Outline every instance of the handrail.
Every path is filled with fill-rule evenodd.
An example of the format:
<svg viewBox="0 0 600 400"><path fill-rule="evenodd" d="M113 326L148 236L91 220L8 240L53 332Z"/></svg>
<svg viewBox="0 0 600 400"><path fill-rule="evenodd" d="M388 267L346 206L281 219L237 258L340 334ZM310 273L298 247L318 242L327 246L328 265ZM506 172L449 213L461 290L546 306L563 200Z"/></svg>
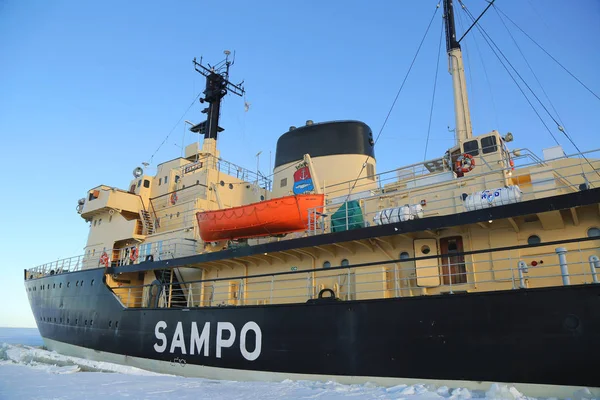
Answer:
<svg viewBox="0 0 600 400"><path fill-rule="evenodd" d="M548 247L558 244L579 243L600 238L580 238L573 240L554 241L536 245L517 246L403 259L333 267L242 276L185 281L176 284L164 283L159 286L161 301L157 307L194 307L239 306L301 302L315 298L317 292L323 288L331 289L342 300L367 299L426 295L446 293L451 294L474 290L476 285L491 284L476 291L517 290L533 287L548 287L575 284L598 284L597 269L600 269L600 261L597 255L600 247L596 246L567 250L559 247L540 252L512 255L510 251L526 247ZM148 301L148 290L152 285L111 286L116 297L122 299L127 298L127 307L150 307ZM417 277L413 276L418 267L413 261L446 257L447 263L435 264L437 270L428 270ZM490 252L490 250L509 252L500 258L480 260L465 258L464 255ZM415 279L437 278L438 283L431 286L420 286ZM401 265L394 268L383 267L393 262ZM383 265L382 269L359 269ZM538 264L533 262L542 258L547 262ZM284 275L293 275L278 279ZM131 303L132 292L134 297Z"/></svg>
<svg viewBox="0 0 600 400"><path fill-rule="evenodd" d="M559 245L600 240L600 237L581 237L583 238L567 239L535 244L519 245L469 251L437 254L427 256L386 260L381 260L344 266L334 266L326 268L317 268L309 270L308 272L329 271L343 270L349 268L361 268L398 263L411 262L424 260L437 259L450 256L454 257L465 256L498 252ZM306 273L308 270L297 270L295 271L287 271L259 274L248 276L237 276L221 278L204 279L181 282L179 284L191 284L207 282L228 281L241 279L256 278L299 274ZM161 266L161 268L168 269L168 266ZM142 287L147 285L134 286L133 287Z"/></svg>

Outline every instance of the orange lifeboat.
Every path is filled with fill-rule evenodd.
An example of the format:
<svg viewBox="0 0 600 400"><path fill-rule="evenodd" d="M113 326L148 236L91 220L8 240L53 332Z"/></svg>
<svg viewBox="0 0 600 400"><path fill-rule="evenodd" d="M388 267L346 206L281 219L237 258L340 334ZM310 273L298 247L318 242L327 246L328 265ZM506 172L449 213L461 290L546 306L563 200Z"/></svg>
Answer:
<svg viewBox="0 0 600 400"><path fill-rule="evenodd" d="M268 236L306 230L308 225L308 209L323 206L324 194L302 194L277 198L269 200L238 207L196 213L200 235L203 241L210 242L221 240Z"/></svg>

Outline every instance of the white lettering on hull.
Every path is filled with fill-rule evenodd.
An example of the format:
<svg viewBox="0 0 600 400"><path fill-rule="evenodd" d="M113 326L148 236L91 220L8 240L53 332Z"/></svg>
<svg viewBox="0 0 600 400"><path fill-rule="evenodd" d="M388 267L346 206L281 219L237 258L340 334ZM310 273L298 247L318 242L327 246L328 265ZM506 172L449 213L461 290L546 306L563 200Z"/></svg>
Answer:
<svg viewBox="0 0 600 400"><path fill-rule="evenodd" d="M165 321L160 321L156 323L154 331L156 340L153 347L156 352L161 353L165 352L169 347L169 353L176 354L187 355L184 326L182 322L177 322L174 332L170 341L170 348L168 345L169 341L165 332L168 326ZM262 332L258 324L253 321L248 321L242 328L240 332L239 339L240 353L247 361L254 361L260 356L262 348ZM205 323L200 334L197 322L191 322L189 332L189 355L201 354L205 357L210 356L210 349L209 342L211 335L211 325L209 321ZM233 347L237 338L237 333L234 325L229 322L217 322L215 342L216 343L215 358L222 358L223 349ZM253 331L255 338L254 343L248 343L247 336L249 331ZM250 352L248 348L254 348Z"/></svg>

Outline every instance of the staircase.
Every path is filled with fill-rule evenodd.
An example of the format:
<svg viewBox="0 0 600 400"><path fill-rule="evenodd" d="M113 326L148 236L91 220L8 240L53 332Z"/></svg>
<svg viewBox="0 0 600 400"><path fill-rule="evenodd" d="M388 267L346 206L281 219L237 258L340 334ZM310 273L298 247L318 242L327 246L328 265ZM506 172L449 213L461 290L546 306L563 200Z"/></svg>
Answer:
<svg viewBox="0 0 600 400"><path fill-rule="evenodd" d="M170 308L185 308L188 306L186 294L181 286L176 269L172 271L169 269L163 269L161 270L154 270L155 276L161 283L168 299L169 295L171 295L170 304ZM173 271L172 282L172 289L169 288L171 280L171 274ZM165 304L164 307L168 307Z"/></svg>
<svg viewBox="0 0 600 400"><path fill-rule="evenodd" d="M140 218L142 222L144 230L144 234L146 235L150 235L154 233L155 231L154 222L153 224L152 218L149 212L145 210L140 210L139 215L140 213Z"/></svg>

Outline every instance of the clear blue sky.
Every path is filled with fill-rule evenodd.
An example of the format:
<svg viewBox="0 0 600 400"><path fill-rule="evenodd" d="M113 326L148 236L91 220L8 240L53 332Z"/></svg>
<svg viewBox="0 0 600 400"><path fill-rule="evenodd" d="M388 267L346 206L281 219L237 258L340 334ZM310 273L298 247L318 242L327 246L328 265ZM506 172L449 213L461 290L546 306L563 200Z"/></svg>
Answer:
<svg viewBox="0 0 600 400"><path fill-rule="evenodd" d="M191 59L203 55L208 62L221 61L223 49L235 50L237 58L230 77L235 81L245 80L250 111L244 113L244 100L229 95L225 100L221 124L225 129L218 144L223 158L252 169L256 164L255 153L262 151L261 170L267 172L269 151L274 154L276 139L292 125L301 125L307 120L361 119L378 133L438 1L434 0L404 1L214 1L52 1L0 0L0 160L4 177L0 200L0 244L4 285L0 293L0 326L34 326L22 281L23 269L56 259L81 254L87 238L87 225L75 212L76 201L92 187L102 183L126 188L134 167L149 159L203 86L203 78L192 69ZM600 23L600 3L596 0L496 0L497 5L593 90L600 94ZM496 129L516 135L512 147L526 147L538 152L555 144L476 31L465 39L467 74L475 135ZM442 14L440 9L413 70L376 148L379 172L423 160ZM513 28L515 36L571 135L582 149L600 148L600 103ZM452 144L453 106L444 50L441 61L428 158L439 156ZM544 97L493 9L480 21L534 89ZM184 129L180 123L152 161L159 162L179 156ZM466 4L476 15L486 6L485 0L466 0ZM184 118L201 122L200 105L196 104ZM569 154L573 149L562 136L556 136ZM459 35L466 27L466 17L458 17ZM187 143L196 138L188 132L184 138ZM483 65L490 79L487 84Z"/></svg>

